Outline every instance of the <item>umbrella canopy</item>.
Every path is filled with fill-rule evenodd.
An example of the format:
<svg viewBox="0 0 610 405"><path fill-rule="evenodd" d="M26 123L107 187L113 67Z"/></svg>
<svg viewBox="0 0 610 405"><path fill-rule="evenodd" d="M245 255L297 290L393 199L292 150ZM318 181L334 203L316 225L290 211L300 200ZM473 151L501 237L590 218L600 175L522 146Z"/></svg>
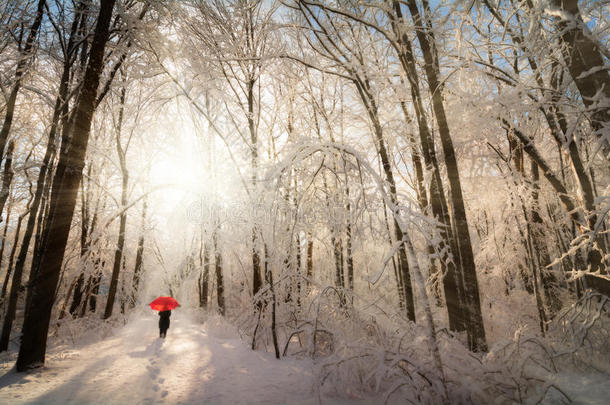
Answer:
<svg viewBox="0 0 610 405"><path fill-rule="evenodd" d="M162 296L157 298L150 303L149 304L152 309L158 311L163 311L170 310L174 309L180 305L173 297Z"/></svg>

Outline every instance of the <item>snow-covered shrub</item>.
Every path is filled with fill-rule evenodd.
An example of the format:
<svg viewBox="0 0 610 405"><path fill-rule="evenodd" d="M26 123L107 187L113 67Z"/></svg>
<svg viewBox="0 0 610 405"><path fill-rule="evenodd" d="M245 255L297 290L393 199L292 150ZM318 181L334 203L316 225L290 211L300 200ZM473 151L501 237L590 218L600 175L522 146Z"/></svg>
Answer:
<svg viewBox="0 0 610 405"><path fill-rule="evenodd" d="M333 286L312 291L311 300L291 323L278 321L282 356L307 356L314 359L318 375L317 395L365 399L382 395L387 403L407 402L420 404L457 403L556 403L569 402L568 398L552 381L552 376L557 372L556 353L549 345L526 327L518 328L511 339L497 342L488 353L483 355L470 352L458 338L444 330L438 337L444 373L439 372L427 347L428 335L423 327L395 316L391 318L380 309L373 314L370 306L365 310L348 305L340 307L341 294ZM287 314L280 305L279 318ZM269 345L270 338L265 337L264 341Z"/></svg>
<svg viewBox="0 0 610 405"><path fill-rule="evenodd" d="M604 372L610 372L610 354L608 347L610 340L610 298L601 294L587 291L580 299L562 311L551 324L551 338L558 351L557 357L563 360L569 359L570 363L588 367L592 366Z"/></svg>
<svg viewBox="0 0 610 405"><path fill-rule="evenodd" d="M76 345L81 345L98 342L112 335L116 329L125 325L127 318L123 315L113 317L108 320L101 321L99 314L95 313L84 317L74 318L68 316L56 321L51 334L52 342L59 345L63 344Z"/></svg>
<svg viewBox="0 0 610 405"><path fill-rule="evenodd" d="M366 398L374 393L383 395L387 403L397 403L436 404L446 402L454 404L470 404L557 403L569 403L569 398L552 381L552 375L557 372L554 360L554 353L545 342L518 329L512 339L496 344L489 353L483 356L471 353L463 344L453 337L445 334L439 338L444 375L440 375L425 347L426 334L420 327L405 323L403 333L389 333L380 329L376 322L358 322L362 325L360 334L355 335L353 329L342 335L345 341L337 343L337 349L333 354L318 361L319 371L320 391L326 395Z"/></svg>
<svg viewBox="0 0 610 405"><path fill-rule="evenodd" d="M569 398L563 393L559 387L551 383L550 377L558 372L554 359L554 352L548 344L533 334L528 332L527 328L521 328L516 331L511 339L496 343L487 354L480 359L467 353L461 354L480 361L479 367L474 363L466 367L460 366L455 369L455 377L464 390L468 390L472 402L479 403L541 403L570 403ZM469 386L465 382L471 378L480 383ZM463 378L468 375L468 379Z"/></svg>

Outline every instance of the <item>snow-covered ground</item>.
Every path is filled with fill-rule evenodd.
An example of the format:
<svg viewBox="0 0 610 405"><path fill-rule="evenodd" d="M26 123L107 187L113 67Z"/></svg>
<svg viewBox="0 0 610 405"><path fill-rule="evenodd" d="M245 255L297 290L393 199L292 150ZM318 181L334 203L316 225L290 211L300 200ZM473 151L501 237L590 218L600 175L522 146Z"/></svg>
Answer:
<svg viewBox="0 0 610 405"><path fill-rule="evenodd" d="M26 374L14 372L15 353L4 354L0 363L0 404L126 404L130 405L163 403L172 404L282 404L313 405L321 403L325 405L357 405L383 403L384 395L380 393L377 398L359 399L319 398L316 388L315 366L311 360L286 358L278 362L271 353L250 350L247 343L240 339L235 328L221 318L213 318L204 323L197 319L200 315L179 309L172 314L171 326L166 339L158 338L157 317L151 314L136 316L122 328L118 328L112 336L94 343L73 346L57 345L49 349L45 369ZM577 404L602 405L610 403L610 386L607 375L580 375L576 373L558 375L553 381Z"/></svg>
<svg viewBox="0 0 610 405"><path fill-rule="evenodd" d="M166 339L158 338L157 320L153 314L134 319L110 338L76 349L54 348L49 351L44 370L27 374L17 373L12 369L0 370L0 404L38 403L43 404L151 404L155 403L218 404L317 404L319 399L313 388L314 379L311 361L290 359L276 360L272 354L252 351L229 325L210 322L203 325L179 310L172 313L171 326ZM335 399L323 403L340 403Z"/></svg>

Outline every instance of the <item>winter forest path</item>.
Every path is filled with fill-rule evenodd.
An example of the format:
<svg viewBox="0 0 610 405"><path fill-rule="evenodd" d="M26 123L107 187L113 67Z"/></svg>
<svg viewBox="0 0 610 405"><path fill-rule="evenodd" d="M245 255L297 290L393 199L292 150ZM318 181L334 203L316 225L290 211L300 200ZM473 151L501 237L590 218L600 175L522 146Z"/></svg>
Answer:
<svg viewBox="0 0 610 405"><path fill-rule="evenodd" d="M278 362L271 353L251 351L234 331L225 330L219 325L209 328L195 321L179 310L172 314L171 325L166 339L159 339L156 316L148 315L131 321L114 335L104 340L78 349L50 350L44 371L27 374L0 371L0 404L38 403L43 404L152 404L156 403L241 404L317 404L317 397L312 388L314 379L311 362L304 360L284 359Z"/></svg>

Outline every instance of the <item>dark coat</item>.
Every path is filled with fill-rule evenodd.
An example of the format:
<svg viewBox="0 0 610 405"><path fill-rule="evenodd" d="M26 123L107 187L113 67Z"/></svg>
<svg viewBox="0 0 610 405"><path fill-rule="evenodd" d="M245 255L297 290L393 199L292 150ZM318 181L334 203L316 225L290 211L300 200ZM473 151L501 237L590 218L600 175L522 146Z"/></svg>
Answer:
<svg viewBox="0 0 610 405"><path fill-rule="evenodd" d="M168 329L170 325L170 320L171 312L172 311L169 310L165 311L160 311L158 314L160 318L159 319L159 329L163 331Z"/></svg>

